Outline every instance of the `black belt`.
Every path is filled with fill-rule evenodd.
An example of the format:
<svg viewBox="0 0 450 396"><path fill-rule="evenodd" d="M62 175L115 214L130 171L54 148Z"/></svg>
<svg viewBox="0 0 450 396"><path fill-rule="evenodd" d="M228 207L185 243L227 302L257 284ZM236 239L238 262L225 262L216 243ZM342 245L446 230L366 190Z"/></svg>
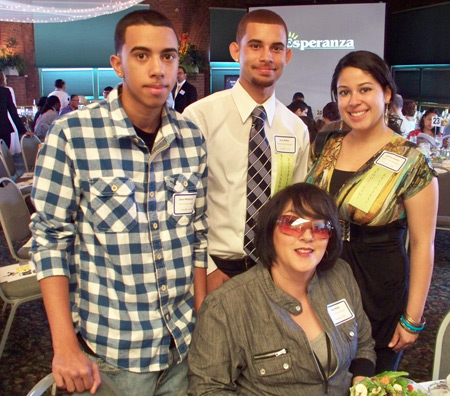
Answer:
<svg viewBox="0 0 450 396"><path fill-rule="evenodd" d="M338 220L341 228L342 240L346 242L356 242L373 243L391 241L395 239L402 241L404 240L406 231L406 219L397 220L386 225L380 226L364 226L351 223L341 219Z"/></svg>
<svg viewBox="0 0 450 396"><path fill-rule="evenodd" d="M211 256L211 257L217 266L220 270L230 277L238 275L246 271L257 264L254 260L247 256L241 259L222 259L216 256Z"/></svg>

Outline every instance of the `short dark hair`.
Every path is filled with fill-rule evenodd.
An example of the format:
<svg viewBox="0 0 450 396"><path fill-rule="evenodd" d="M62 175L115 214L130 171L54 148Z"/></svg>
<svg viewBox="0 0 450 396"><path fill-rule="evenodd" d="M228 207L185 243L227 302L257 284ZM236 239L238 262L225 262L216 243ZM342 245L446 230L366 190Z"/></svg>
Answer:
<svg viewBox="0 0 450 396"><path fill-rule="evenodd" d="M176 32L170 20L166 16L159 12L154 10L137 10L139 11L134 11L126 15L120 20L116 26L114 38L114 43L115 53L118 54L122 48L125 41L125 34L126 30L129 26L144 25L150 25L160 27L167 27L173 30L176 36Z"/></svg>
<svg viewBox="0 0 450 396"><path fill-rule="evenodd" d="M177 67L180 68L183 70L184 74L188 73L187 72L185 67L180 65Z"/></svg>
<svg viewBox="0 0 450 396"><path fill-rule="evenodd" d="M433 113L438 116L439 116L438 110L434 108L430 108L426 110L422 116L419 122L419 126L421 131L423 132L425 124L425 119L429 114Z"/></svg>
<svg viewBox="0 0 450 396"><path fill-rule="evenodd" d="M108 86L106 87L105 87L103 91L111 92L113 89L113 87L112 86Z"/></svg>
<svg viewBox="0 0 450 396"><path fill-rule="evenodd" d="M80 96L77 94L71 94L70 96L70 100L75 99L73 98Z"/></svg>
<svg viewBox="0 0 450 396"><path fill-rule="evenodd" d="M57 79L54 84L54 86L57 88L61 88L59 89L63 88L64 84L65 86L65 81L61 79Z"/></svg>
<svg viewBox="0 0 450 396"><path fill-rule="evenodd" d="M338 101L337 87L337 83L341 73L346 67L354 67L369 73L382 87L385 92L388 87L391 92L391 98L394 97L397 92L396 85L388 66L384 60L374 53L367 51L353 51L344 56L338 63L334 71L331 84L331 93L333 101Z"/></svg>
<svg viewBox="0 0 450 396"><path fill-rule="evenodd" d="M316 269L321 271L331 268L335 263L341 252L342 244L337 207L332 197L326 192L315 185L304 183L298 183L287 187L279 192L264 205L259 214L257 224L255 239L255 244L259 259L266 267L270 268L276 259L276 254L273 235L276 226L276 222L286 205L292 203L295 212L300 216L305 216L314 219L324 219L330 221L333 228L325 254L318 266Z"/></svg>
<svg viewBox="0 0 450 396"><path fill-rule="evenodd" d="M409 99L405 99L403 105L402 112L404 116L407 116L414 117L416 110L416 102L413 100Z"/></svg>
<svg viewBox="0 0 450 396"><path fill-rule="evenodd" d="M302 112L308 109L308 108L304 101L299 100L295 100L287 106L288 109L295 113L299 108Z"/></svg>
<svg viewBox="0 0 450 396"><path fill-rule="evenodd" d="M304 100L304 94L301 92L296 92L297 93L294 93L292 101L293 99L293 101L298 100Z"/></svg>
<svg viewBox="0 0 450 396"><path fill-rule="evenodd" d="M322 117L327 119L331 121L336 121L341 119L337 103L335 102L328 102L324 107L322 113Z"/></svg>
<svg viewBox="0 0 450 396"><path fill-rule="evenodd" d="M283 19L279 15L272 11L264 9L259 9L250 12L243 16L240 21L237 28L236 35L236 42L239 44L246 32L247 26L250 23L255 23L270 24L279 25L283 27L285 31L287 40L288 36L288 31L287 26Z"/></svg>

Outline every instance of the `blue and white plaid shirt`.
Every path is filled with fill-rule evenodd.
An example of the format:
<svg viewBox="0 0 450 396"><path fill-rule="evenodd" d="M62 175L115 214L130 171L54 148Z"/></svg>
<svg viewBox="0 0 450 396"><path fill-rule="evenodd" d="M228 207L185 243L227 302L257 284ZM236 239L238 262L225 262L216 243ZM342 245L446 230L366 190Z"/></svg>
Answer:
<svg viewBox="0 0 450 396"><path fill-rule="evenodd" d="M204 138L196 126L171 109L164 108L160 129L151 153L136 133L118 98L118 91L113 90L107 100L68 114L53 124L38 160L32 195L37 212L32 216L33 256L39 279L54 276L67 276L69 281L72 314L75 325L94 352L115 366L135 372L159 371L168 367L168 354L172 336L181 359L186 358L194 324L192 294L189 290L193 281L193 267L206 267L206 188L207 170Z"/></svg>

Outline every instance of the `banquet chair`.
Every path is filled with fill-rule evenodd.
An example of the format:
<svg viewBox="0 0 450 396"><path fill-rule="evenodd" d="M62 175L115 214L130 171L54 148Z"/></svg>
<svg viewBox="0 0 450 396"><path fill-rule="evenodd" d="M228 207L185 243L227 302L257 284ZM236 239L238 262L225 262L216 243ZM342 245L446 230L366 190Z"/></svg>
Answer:
<svg viewBox="0 0 450 396"><path fill-rule="evenodd" d="M32 186L32 179L28 180L30 181L19 181L18 184L16 183L17 186L21 192L21 194L25 197L30 195L31 194ZM3 157L4 156L0 155L0 178L6 177L12 180L9 172Z"/></svg>
<svg viewBox="0 0 450 396"><path fill-rule="evenodd" d="M450 172L447 168L443 168L447 171L439 172L438 176L439 192L439 203L437 217L436 229L450 231Z"/></svg>
<svg viewBox="0 0 450 396"><path fill-rule="evenodd" d="M21 139L21 147L25 168L27 172L33 172L35 165L35 163L41 142L39 138L35 135L31 136L24 134Z"/></svg>
<svg viewBox="0 0 450 396"><path fill-rule="evenodd" d="M17 262L24 263L30 261L29 251L29 247L23 246L19 249L14 248L16 244L30 238L31 233L28 227L30 220L30 214L24 198L12 180L7 178L0 178L0 222L11 254ZM42 297L36 276L30 276L15 281L0 283L0 297L4 302L3 313L5 313L7 305L11 305L11 309L2 338L0 342L0 358L1 358L12 324L17 309L20 304L37 299Z"/></svg>
<svg viewBox="0 0 450 396"><path fill-rule="evenodd" d="M18 262L29 261L30 257L29 253L30 245L31 232L29 228L30 218L30 212L23 196L16 184L10 178L0 178L0 222L12 257ZM20 249L16 247L20 245Z"/></svg>
<svg viewBox="0 0 450 396"><path fill-rule="evenodd" d="M100 372L100 376L102 381L101 385L94 395L98 396L123 396L123 395L114 382L104 373ZM44 394L47 389L52 388L52 396L56 395L56 387L54 378L53 374L49 374L36 384L26 396L40 396ZM88 394L75 392L71 395L75 395Z"/></svg>
<svg viewBox="0 0 450 396"><path fill-rule="evenodd" d="M16 167L14 159L8 147L2 138L0 140L0 155L3 159L7 169L10 178L17 183L32 180L33 174L28 173L20 175Z"/></svg>
<svg viewBox="0 0 450 396"><path fill-rule="evenodd" d="M437 333L433 366L432 375L432 380L445 379L450 372L450 310L446 315L442 321Z"/></svg>

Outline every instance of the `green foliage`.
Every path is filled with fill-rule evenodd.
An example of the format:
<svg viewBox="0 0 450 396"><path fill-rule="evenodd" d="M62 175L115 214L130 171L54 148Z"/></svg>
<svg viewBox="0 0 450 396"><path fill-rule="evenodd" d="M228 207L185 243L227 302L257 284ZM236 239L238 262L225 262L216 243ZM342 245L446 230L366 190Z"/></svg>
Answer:
<svg viewBox="0 0 450 396"><path fill-rule="evenodd" d="M16 68L21 75L26 72L26 63L24 58L20 54L16 53L15 48L17 45L17 39L13 37L9 37L5 42L5 44L0 47L0 70L4 70L7 68Z"/></svg>

